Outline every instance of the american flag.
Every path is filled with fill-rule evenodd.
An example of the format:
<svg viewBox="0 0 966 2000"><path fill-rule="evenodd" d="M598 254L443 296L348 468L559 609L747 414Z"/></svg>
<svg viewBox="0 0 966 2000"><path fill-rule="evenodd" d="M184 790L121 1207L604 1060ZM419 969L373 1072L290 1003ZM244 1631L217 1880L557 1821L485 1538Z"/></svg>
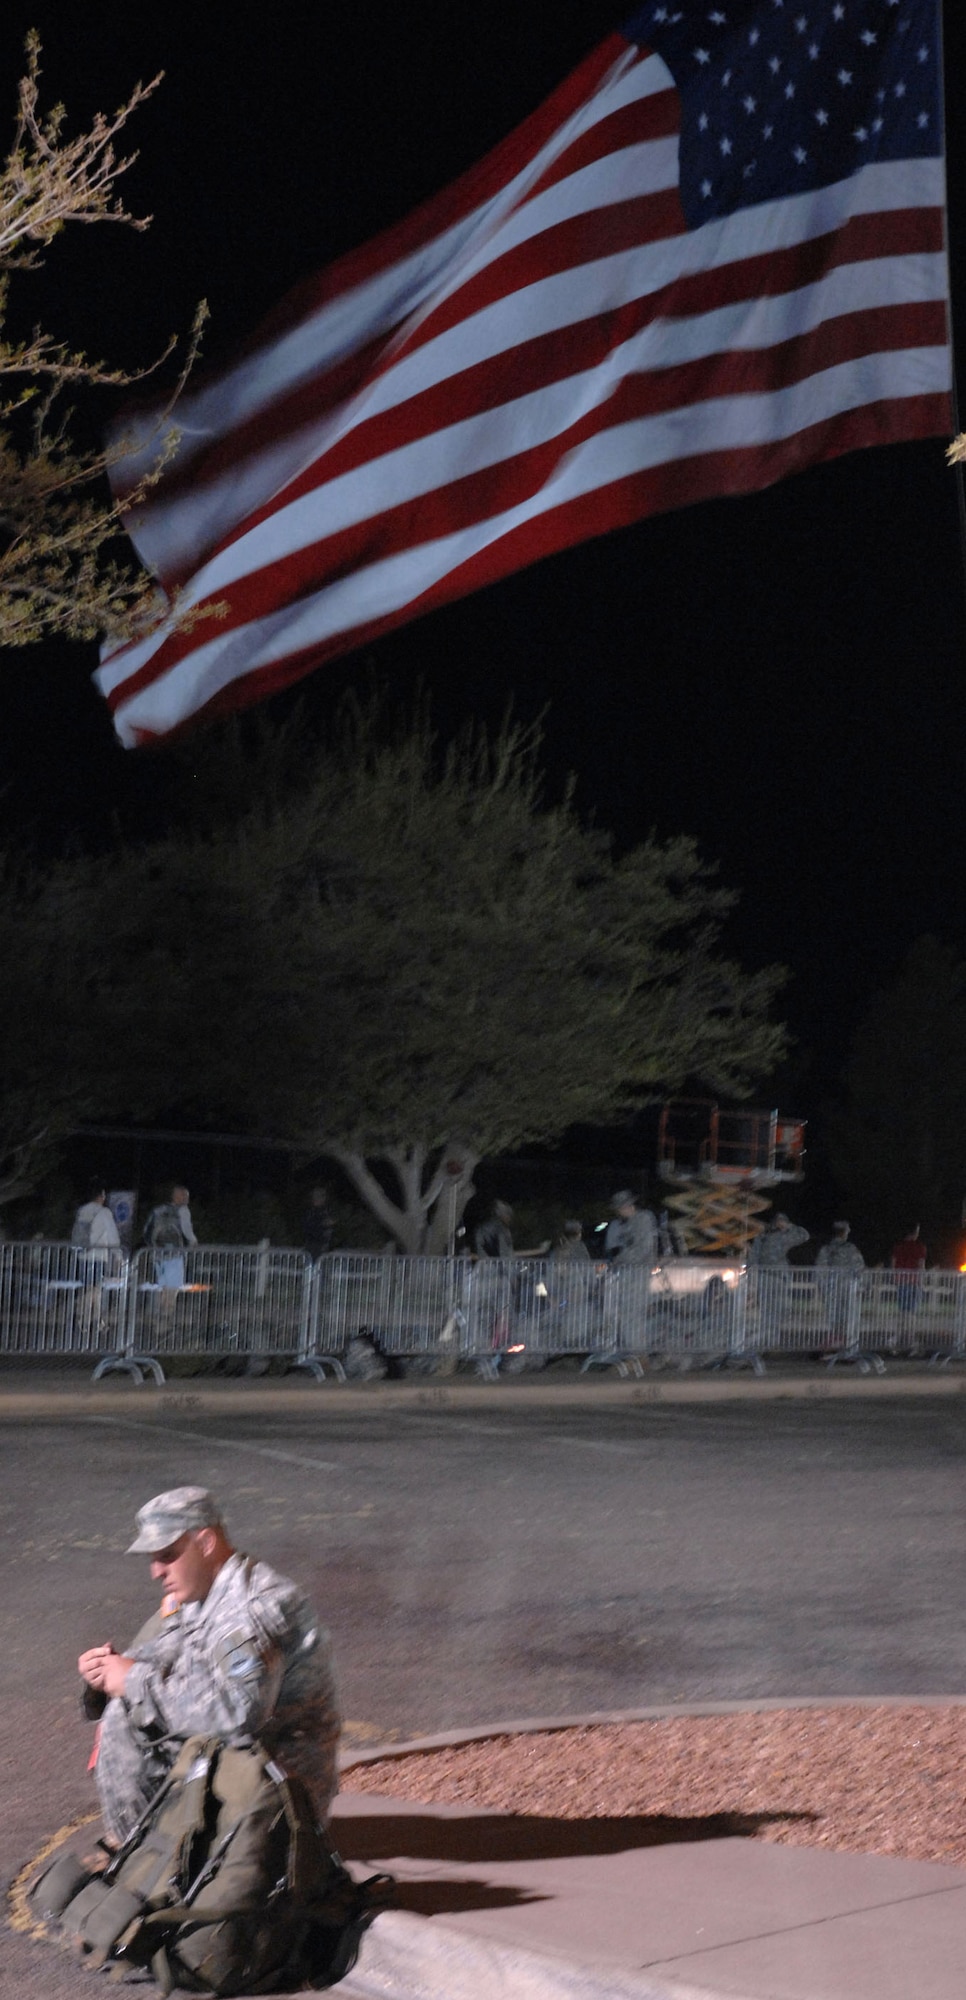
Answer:
<svg viewBox="0 0 966 2000"><path fill-rule="evenodd" d="M480 165L396 227L299 288L233 364L186 396L172 418L178 439L158 482L128 515L134 545L177 609L150 633L105 655L96 677L127 745L167 734L198 714L245 706L404 622L582 539L706 497L749 492L855 448L949 433L952 428L938 0L651 0ZM156 414L129 421L118 491L131 493L165 439Z"/></svg>

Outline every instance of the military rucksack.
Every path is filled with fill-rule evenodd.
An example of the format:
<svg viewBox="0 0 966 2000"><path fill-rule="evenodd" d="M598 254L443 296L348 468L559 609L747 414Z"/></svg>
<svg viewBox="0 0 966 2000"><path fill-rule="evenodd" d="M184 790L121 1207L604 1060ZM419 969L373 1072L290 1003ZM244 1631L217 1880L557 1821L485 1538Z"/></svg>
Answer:
<svg viewBox="0 0 966 2000"><path fill-rule="evenodd" d="M183 1251L186 1241L177 1209L172 1203L158 1205L149 1215L145 1229L144 1241L157 1250L172 1253Z"/></svg>
<svg viewBox="0 0 966 2000"><path fill-rule="evenodd" d="M231 1749L215 1738L196 1736L188 1740L138 1824L102 1873L92 1874L75 1854L63 1855L33 1888L34 1906L66 1942L74 1942L88 1967L149 1970L165 1995L176 1987L223 1996L332 1985L354 1965L364 1931L386 1901L391 1878L379 1875L357 1885L325 1839L307 1791L299 1778L285 1775L262 1747Z"/></svg>

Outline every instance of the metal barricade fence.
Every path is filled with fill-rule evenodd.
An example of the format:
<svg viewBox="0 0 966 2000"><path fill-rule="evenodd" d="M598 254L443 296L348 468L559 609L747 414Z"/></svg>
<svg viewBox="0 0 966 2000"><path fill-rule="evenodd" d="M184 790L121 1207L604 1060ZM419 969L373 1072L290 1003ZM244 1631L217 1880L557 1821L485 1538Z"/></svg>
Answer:
<svg viewBox="0 0 966 2000"><path fill-rule="evenodd" d="M746 1308L747 1278L738 1262L710 1275L702 1261L683 1258L658 1267L650 1275L647 1323L647 1352L654 1357L663 1357L683 1368L719 1363L728 1360L754 1360L754 1343L748 1337ZM614 1273L623 1278L631 1273Z"/></svg>
<svg viewBox="0 0 966 2000"><path fill-rule="evenodd" d="M316 1266L312 1332L308 1353L339 1354L354 1336L365 1333L386 1356L448 1359L517 1357L517 1365L565 1354L601 1357L666 1352L679 1358L714 1359L742 1350L744 1342L743 1294L737 1267L725 1280L692 1270L684 1287L643 1266L616 1267L587 1260L481 1260L328 1254Z"/></svg>
<svg viewBox="0 0 966 2000"><path fill-rule="evenodd" d="M904 1273L888 1270L841 1272L833 1269L801 1266L777 1271L748 1271L746 1283L747 1338L759 1352L780 1355L818 1354L829 1359L910 1355L944 1359L966 1354L966 1278L955 1272Z"/></svg>
<svg viewBox="0 0 966 2000"><path fill-rule="evenodd" d="M588 1263L527 1260L483 1260L329 1254L316 1265L311 1352L338 1354L355 1335L365 1334L389 1357L481 1358L527 1352L538 1355L588 1352L623 1341L628 1347L640 1347L646 1298L635 1312L631 1285L624 1287L622 1310L611 1272Z"/></svg>
<svg viewBox="0 0 966 2000"><path fill-rule="evenodd" d="M400 1260L393 1257L358 1253L333 1252L320 1257L315 1267L307 1353L318 1355L342 1352L351 1338L362 1333L369 1335L378 1345L382 1345L382 1329L389 1329L392 1317L390 1301L395 1280L394 1267Z"/></svg>
<svg viewBox="0 0 966 2000"><path fill-rule="evenodd" d="M127 1312L128 1266L117 1250L81 1250L68 1243L31 1241L0 1243L0 1355L100 1355L122 1341Z"/></svg>
<svg viewBox="0 0 966 2000"><path fill-rule="evenodd" d="M924 1356L942 1360L966 1353L966 1281L960 1273L939 1271L913 1272L889 1271L869 1271L858 1282L858 1327L860 1348L888 1355Z"/></svg>
<svg viewBox="0 0 966 2000"><path fill-rule="evenodd" d="M618 1341L616 1299L607 1284L607 1268L578 1259L518 1260L485 1260L468 1267L464 1352L483 1358L501 1355L516 1357L517 1365L554 1355L592 1353Z"/></svg>
<svg viewBox="0 0 966 2000"><path fill-rule="evenodd" d="M202 1246L174 1254L142 1248L128 1264L119 1253L82 1250L65 1243L0 1243L0 1356L91 1356L99 1374L123 1367L139 1380L144 1368L161 1381L163 1362L175 1356L275 1358L322 1375L326 1366L341 1375L340 1357L353 1337L364 1332L385 1356L440 1365L473 1358L488 1373L569 1354L638 1371L646 1357L684 1368L809 1354L879 1366L883 1357L966 1358L966 1276L955 1272L840 1271L812 1267L711 1273L698 1261L622 1268L586 1260L484 1260L400 1257L336 1251L313 1262L304 1252L269 1246Z"/></svg>
<svg viewBox="0 0 966 2000"><path fill-rule="evenodd" d="M320 1257L315 1268L311 1325L305 1359L341 1354L354 1337L365 1335L388 1357L458 1357L473 1350L469 1329L475 1267L463 1259L403 1257L336 1252Z"/></svg>
<svg viewBox="0 0 966 2000"><path fill-rule="evenodd" d="M845 1273L827 1274L837 1282L823 1282L826 1274L809 1266L780 1269L749 1269L745 1280L747 1340L759 1354L804 1355L857 1345L853 1338L856 1322L853 1295L855 1288Z"/></svg>
<svg viewBox="0 0 966 2000"><path fill-rule="evenodd" d="M310 1306L311 1260L305 1252L268 1246L199 1246L176 1252L143 1248L132 1259L127 1340L131 1350L160 1357L177 1354L273 1356L297 1355L305 1346Z"/></svg>

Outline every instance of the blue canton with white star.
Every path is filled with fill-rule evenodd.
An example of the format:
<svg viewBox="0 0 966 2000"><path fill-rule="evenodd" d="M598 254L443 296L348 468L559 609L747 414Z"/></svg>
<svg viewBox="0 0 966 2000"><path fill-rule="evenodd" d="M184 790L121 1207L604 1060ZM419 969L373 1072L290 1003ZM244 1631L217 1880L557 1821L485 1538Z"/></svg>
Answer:
<svg viewBox="0 0 966 2000"><path fill-rule="evenodd" d="M680 191L686 219L691 227L745 207L843 181L867 163L939 155L942 151L939 0L719 0L651 0L622 29L629 40L645 44L662 57L673 76L681 98Z"/></svg>

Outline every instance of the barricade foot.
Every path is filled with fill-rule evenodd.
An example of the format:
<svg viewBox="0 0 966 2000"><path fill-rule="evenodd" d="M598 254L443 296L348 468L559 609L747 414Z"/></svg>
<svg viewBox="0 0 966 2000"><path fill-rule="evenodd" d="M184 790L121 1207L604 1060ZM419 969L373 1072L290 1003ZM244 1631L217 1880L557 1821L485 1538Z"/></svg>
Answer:
<svg viewBox="0 0 966 2000"><path fill-rule="evenodd" d="M293 1369L303 1369L310 1373L316 1381L322 1382L326 1380L325 1370L326 1366L330 1367L335 1378L342 1382L346 1382L346 1374L341 1362L335 1355L320 1355L297 1358L292 1364Z"/></svg>
<svg viewBox="0 0 966 2000"><path fill-rule="evenodd" d="M91 1380L97 1382L110 1372L121 1372L129 1374L137 1386L144 1386L144 1370L147 1370L156 1386L163 1386L166 1378L160 1363L153 1357L142 1355L110 1355L103 1358L94 1369Z"/></svg>
<svg viewBox="0 0 966 2000"><path fill-rule="evenodd" d="M859 1350L847 1350L840 1353L833 1353L825 1356L825 1365L830 1371L839 1362L853 1363L861 1374L868 1374L874 1372L879 1375L886 1375L886 1363L880 1355Z"/></svg>
<svg viewBox="0 0 966 2000"><path fill-rule="evenodd" d="M646 1370L641 1360L637 1355L622 1353L618 1350L607 1350L597 1353L592 1353L585 1356L581 1364L580 1373L586 1373L592 1366L615 1367L623 1380L631 1375L642 1379Z"/></svg>

